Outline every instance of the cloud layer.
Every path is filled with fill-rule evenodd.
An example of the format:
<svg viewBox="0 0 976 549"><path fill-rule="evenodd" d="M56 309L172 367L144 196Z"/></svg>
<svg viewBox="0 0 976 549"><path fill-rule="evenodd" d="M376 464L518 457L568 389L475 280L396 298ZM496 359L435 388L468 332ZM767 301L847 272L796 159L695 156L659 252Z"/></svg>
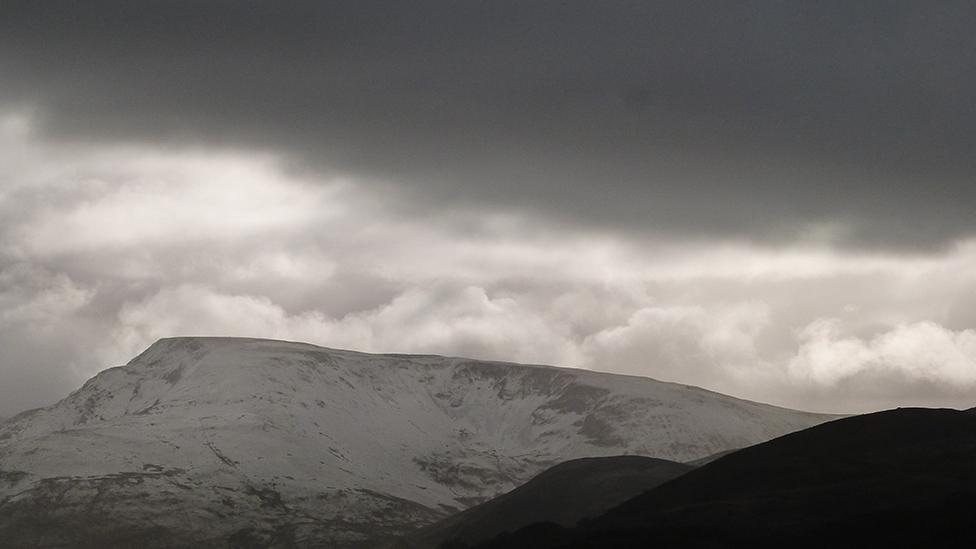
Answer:
<svg viewBox="0 0 976 549"><path fill-rule="evenodd" d="M769 247L737 243L635 238L552 224L530 217L450 209L417 218L388 203L385 196L349 176L325 178L294 171L270 152L51 142L32 133L29 119L7 116L2 149L11 155L0 184L0 335L5 352L0 360L0 415L54 401L100 369L125 362L157 338L182 334L274 337L368 351L434 353L581 367L694 384L744 397L816 410L857 411L902 404L970 406L976 395L976 350L972 296L976 295L976 242L959 244L939 254L914 255L844 251L822 246Z"/></svg>

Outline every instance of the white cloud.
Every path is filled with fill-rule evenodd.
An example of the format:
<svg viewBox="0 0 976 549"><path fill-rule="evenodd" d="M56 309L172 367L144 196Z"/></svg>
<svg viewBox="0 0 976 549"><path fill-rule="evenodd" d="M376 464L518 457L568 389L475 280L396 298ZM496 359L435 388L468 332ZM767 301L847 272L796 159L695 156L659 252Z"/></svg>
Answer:
<svg viewBox="0 0 976 549"><path fill-rule="evenodd" d="M51 273L27 264L13 264L0 272L0 327L7 329L15 325L28 327L35 330L43 330L74 314L92 300L94 292L90 289L80 287L64 274Z"/></svg>
<svg viewBox="0 0 976 549"><path fill-rule="evenodd" d="M311 220L325 218L332 214L321 187L306 186L281 179L269 158L171 153L145 157L113 154L119 158L110 168L92 178L67 175L52 185L61 185L60 192L86 192L89 196L70 204L41 207L18 228L23 246L33 255L121 247L151 246L205 240L247 239L278 230L306 226ZM92 166L83 166L78 170L90 170Z"/></svg>
<svg viewBox="0 0 976 549"><path fill-rule="evenodd" d="M411 289L381 307L333 319L315 310L293 315L264 297L223 294L206 287L185 285L165 289L139 302L125 304L119 314L119 325L112 334L112 343L101 351L106 360L117 362L132 356L157 338L178 335L225 335L290 339L317 343L328 346L366 351L434 353L529 362L578 363L578 357L568 339L556 331L539 315L520 306L517 300L502 297L492 299L479 287Z"/></svg>
<svg viewBox="0 0 976 549"><path fill-rule="evenodd" d="M732 304L722 304L707 308L700 306L653 306L641 308L632 315L624 325L607 328L587 338L581 346L588 359L588 365L596 369L641 375L650 375L666 380L707 386L721 390L740 389L741 380L755 381L762 373L763 359L756 345L759 334L769 323L769 312L764 304L752 302Z"/></svg>
<svg viewBox="0 0 976 549"><path fill-rule="evenodd" d="M834 386L860 374L890 375L957 388L976 388L976 331L970 329L954 331L929 321L900 324L870 338L843 335L841 321L834 319L819 319L802 329L798 353L789 361L789 372L796 378L821 385Z"/></svg>

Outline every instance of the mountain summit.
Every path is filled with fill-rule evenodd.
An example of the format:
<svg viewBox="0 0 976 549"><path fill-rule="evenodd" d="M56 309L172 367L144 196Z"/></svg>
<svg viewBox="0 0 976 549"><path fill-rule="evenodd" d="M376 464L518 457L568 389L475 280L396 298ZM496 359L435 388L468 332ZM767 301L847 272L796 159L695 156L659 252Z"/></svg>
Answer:
<svg viewBox="0 0 976 549"><path fill-rule="evenodd" d="M103 371L59 403L0 422L0 537L10 546L286 546L320 544L335 548L369 547L514 488L553 464L581 457L631 454L686 461L749 445L823 422L830 418L737 399L694 387L582 370L430 356L374 355L281 341L228 338L177 338L161 340L124 366Z"/></svg>

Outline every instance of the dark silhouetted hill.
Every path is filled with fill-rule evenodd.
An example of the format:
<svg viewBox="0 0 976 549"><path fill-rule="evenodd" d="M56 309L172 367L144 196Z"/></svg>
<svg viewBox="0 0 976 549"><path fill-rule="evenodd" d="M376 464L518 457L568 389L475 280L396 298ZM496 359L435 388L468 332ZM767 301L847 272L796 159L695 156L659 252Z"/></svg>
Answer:
<svg viewBox="0 0 976 549"><path fill-rule="evenodd" d="M561 548L713 547L717 548L822 547L976 547L976 413L943 409L899 409L837 420L735 452L666 483L572 530L542 523L478 546L482 549Z"/></svg>
<svg viewBox="0 0 976 549"><path fill-rule="evenodd" d="M551 522L563 526L574 526L580 519L595 517L633 497L692 470L692 466L671 461L638 456L609 457L576 459L554 466L512 491L420 530L404 540L400 547L432 549L452 540L471 543L487 540L507 531L539 522Z"/></svg>

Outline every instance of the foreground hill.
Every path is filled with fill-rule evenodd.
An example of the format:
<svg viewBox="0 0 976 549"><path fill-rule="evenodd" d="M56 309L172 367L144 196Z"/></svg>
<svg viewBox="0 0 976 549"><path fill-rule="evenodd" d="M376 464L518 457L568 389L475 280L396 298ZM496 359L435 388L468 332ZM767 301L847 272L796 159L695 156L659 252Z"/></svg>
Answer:
<svg viewBox="0 0 976 549"><path fill-rule="evenodd" d="M502 533L538 522L549 522L564 526L574 526L582 519L595 517L646 491L692 470L693 466L666 460L637 456L617 456L571 460L552 467L512 491L424 528L402 540L397 548L434 549L451 540L457 545L474 543L489 540Z"/></svg>
<svg viewBox="0 0 976 549"><path fill-rule="evenodd" d="M633 499L580 528L567 529L541 523L481 546L486 548L681 547L976 547L973 504L976 500L976 414L954 410L900 409L834 421L730 454Z"/></svg>
<svg viewBox="0 0 976 549"><path fill-rule="evenodd" d="M634 454L684 461L751 444L825 421L826 417L744 401L692 387L588 371L429 356L373 355L278 341L224 338L162 339L125 366L103 371L55 406L19 415L0 424L0 537L7 547L297 546L370 547L516 487L555 463L586 456Z"/></svg>

